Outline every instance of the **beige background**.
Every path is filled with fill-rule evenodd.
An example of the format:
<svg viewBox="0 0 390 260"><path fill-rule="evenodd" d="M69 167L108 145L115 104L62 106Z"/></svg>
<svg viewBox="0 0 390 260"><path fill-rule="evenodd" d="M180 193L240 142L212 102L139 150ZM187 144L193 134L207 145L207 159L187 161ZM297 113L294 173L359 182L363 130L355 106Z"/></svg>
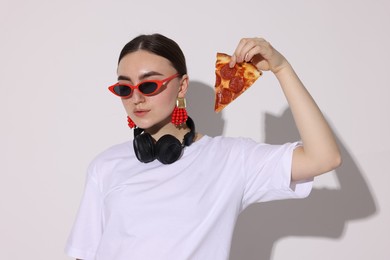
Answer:
<svg viewBox="0 0 390 260"><path fill-rule="evenodd" d="M51 0L21 1L0 0L0 89L0 132L0 259L67 259L62 250L76 213L83 188L86 167L94 156L109 146L132 138L121 103L109 93L106 86L114 82L117 57L122 46L131 38L141 33L160 32L176 40L186 53L191 81L188 103L190 113L194 118L200 131L212 135L247 136L259 141L278 143L296 139L297 135L285 100L273 75L266 72L250 90L218 115L213 112L214 61L216 51L231 53L241 37L263 36L289 59L335 130L344 154L344 163L341 168L317 179L312 195L307 200L271 202L250 207L239 219L232 245L232 260L273 259L371 259L382 260L389 259L390 209L389 201L390 119L389 50L390 1L258 1L252 0L232 1L120 1L55 1Z"/></svg>

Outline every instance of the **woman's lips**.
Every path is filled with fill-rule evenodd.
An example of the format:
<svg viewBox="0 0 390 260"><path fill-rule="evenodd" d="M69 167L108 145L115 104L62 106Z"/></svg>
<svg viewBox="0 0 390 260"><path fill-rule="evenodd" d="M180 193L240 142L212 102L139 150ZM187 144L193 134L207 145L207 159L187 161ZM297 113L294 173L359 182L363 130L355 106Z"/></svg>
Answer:
<svg viewBox="0 0 390 260"><path fill-rule="evenodd" d="M136 110L135 112L134 110L134 115L138 117L142 117L146 115L149 111L150 110Z"/></svg>

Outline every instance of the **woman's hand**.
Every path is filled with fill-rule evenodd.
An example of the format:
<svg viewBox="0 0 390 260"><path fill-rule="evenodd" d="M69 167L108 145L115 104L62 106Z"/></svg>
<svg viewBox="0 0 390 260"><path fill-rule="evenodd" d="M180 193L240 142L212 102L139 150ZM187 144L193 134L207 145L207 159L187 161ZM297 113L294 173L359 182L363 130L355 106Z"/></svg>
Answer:
<svg viewBox="0 0 390 260"><path fill-rule="evenodd" d="M240 40L240 41L235 51L229 64L231 68L237 63L246 62L250 62L257 67L258 70L265 71L271 71L274 73L280 72L279 71L290 64L288 62L283 55L273 48L271 44L262 38L244 38Z"/></svg>

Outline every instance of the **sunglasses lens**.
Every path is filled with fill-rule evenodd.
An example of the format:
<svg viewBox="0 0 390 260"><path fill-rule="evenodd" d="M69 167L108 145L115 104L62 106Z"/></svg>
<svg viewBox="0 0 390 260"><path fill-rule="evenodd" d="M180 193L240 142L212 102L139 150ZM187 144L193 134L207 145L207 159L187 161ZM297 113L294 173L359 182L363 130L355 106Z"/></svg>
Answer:
<svg viewBox="0 0 390 260"><path fill-rule="evenodd" d="M129 96L131 93L131 88L127 86L121 85L119 85L114 87L114 91L117 95L122 96Z"/></svg>
<svg viewBox="0 0 390 260"><path fill-rule="evenodd" d="M144 94L150 94L154 92L158 87L157 83L153 82L144 82L146 83L142 83L139 87L138 90Z"/></svg>

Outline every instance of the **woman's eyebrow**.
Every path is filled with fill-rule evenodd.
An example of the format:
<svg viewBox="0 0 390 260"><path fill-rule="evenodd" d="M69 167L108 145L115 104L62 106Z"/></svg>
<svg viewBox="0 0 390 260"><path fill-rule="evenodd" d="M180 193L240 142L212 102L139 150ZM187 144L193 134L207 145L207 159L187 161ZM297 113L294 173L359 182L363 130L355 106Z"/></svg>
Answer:
<svg viewBox="0 0 390 260"><path fill-rule="evenodd" d="M157 76L164 75L160 73L155 71L149 71L151 72L147 72L139 76L139 80L143 80L149 77L159 75ZM124 80L132 82L130 78L126 76L122 75L119 75L118 77L118 81L120 80Z"/></svg>
<svg viewBox="0 0 390 260"><path fill-rule="evenodd" d="M118 77L118 81L121 80L131 81L131 79L130 78L125 76L119 75Z"/></svg>

